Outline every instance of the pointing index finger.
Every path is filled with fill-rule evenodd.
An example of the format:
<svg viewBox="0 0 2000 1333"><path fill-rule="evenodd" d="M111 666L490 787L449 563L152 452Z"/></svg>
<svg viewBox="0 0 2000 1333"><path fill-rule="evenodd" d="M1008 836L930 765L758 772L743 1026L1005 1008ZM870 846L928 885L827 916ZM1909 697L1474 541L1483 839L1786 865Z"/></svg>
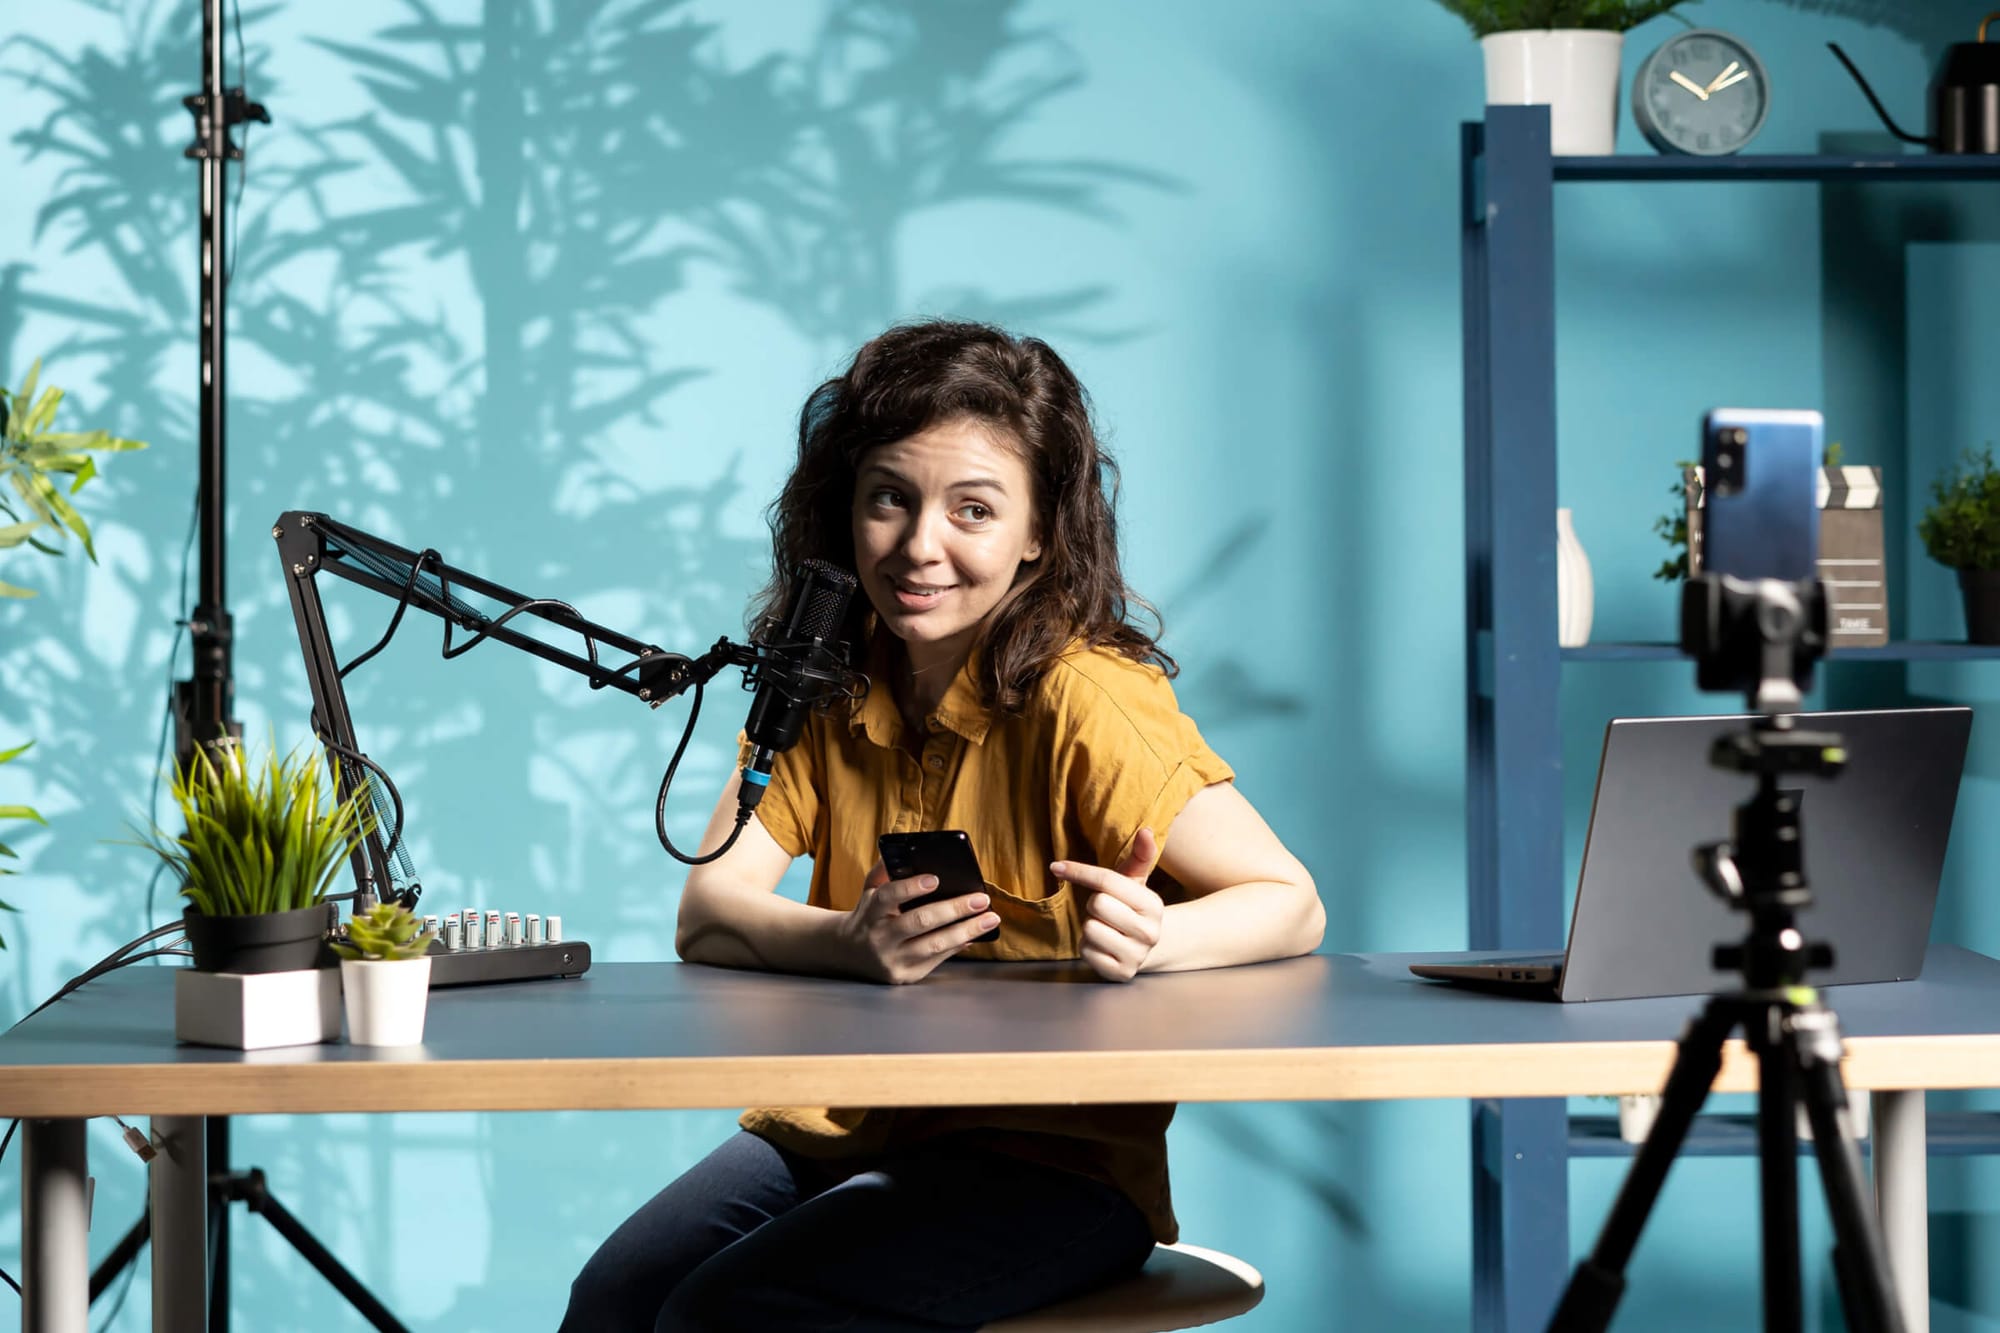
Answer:
<svg viewBox="0 0 2000 1333"><path fill-rule="evenodd" d="M1137 909L1145 906L1145 896L1151 892L1144 885L1109 869L1084 863L1059 861L1051 864L1051 871L1057 878L1091 891L1105 892Z"/></svg>

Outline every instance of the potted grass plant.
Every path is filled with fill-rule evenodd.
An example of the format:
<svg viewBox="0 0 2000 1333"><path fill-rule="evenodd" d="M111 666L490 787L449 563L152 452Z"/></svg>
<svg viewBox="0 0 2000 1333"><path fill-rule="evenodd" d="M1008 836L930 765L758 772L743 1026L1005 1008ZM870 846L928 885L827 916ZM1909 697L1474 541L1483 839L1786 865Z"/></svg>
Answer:
<svg viewBox="0 0 2000 1333"><path fill-rule="evenodd" d="M1438 0L1447 9L1462 19L1480 42L1484 56L1488 105L1550 105L1552 152L1557 155L1608 155L1614 151L1623 32L1676 8L1688 0Z"/></svg>
<svg viewBox="0 0 2000 1333"><path fill-rule="evenodd" d="M173 778L172 797L185 829L173 834L155 825L144 841L180 880L186 906L183 915L196 970L247 974L304 969L319 965L328 928L327 889L372 823L363 786L343 802L330 794L317 753L269 754L262 764L252 763L234 743L198 750Z"/></svg>
<svg viewBox="0 0 2000 1333"><path fill-rule="evenodd" d="M1956 571L1965 610L1968 642L1979 644L2000 644L2000 476L1990 446L1977 454L1968 451L1953 470L1933 481L1932 502L1919 521L1918 534L1931 558Z"/></svg>
<svg viewBox="0 0 2000 1333"><path fill-rule="evenodd" d="M348 922L344 939L335 939L332 948L341 957L342 991L349 1043L367 1046L398 1046L420 1044L423 1038L431 964L427 951L434 937L422 929L419 919L398 901L384 901Z"/></svg>
<svg viewBox="0 0 2000 1333"><path fill-rule="evenodd" d="M316 751L252 763L234 742L199 749L175 774L171 793L185 828L174 834L154 824L143 842L178 876L187 903L182 920L195 962L175 978L175 1032L182 1041L244 1049L319 1043L337 1038L341 1020L340 979L327 946L333 918L325 892L372 823L365 785L343 800L330 795Z"/></svg>

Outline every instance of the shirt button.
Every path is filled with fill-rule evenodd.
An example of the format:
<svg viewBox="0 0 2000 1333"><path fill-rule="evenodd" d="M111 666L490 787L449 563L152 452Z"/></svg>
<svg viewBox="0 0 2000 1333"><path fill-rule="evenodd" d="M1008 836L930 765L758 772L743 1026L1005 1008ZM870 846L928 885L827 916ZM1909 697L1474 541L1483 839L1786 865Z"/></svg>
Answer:
<svg viewBox="0 0 2000 1333"><path fill-rule="evenodd" d="M945 762L943 756L934 754L928 757L927 762L928 766L934 771L943 769Z"/></svg>

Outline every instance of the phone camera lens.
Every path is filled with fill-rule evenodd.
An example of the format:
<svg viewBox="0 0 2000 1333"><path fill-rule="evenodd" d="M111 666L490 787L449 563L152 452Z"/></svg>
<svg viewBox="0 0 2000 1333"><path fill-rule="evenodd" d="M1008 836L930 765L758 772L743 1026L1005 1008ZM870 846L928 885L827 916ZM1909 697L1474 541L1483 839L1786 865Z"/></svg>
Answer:
<svg viewBox="0 0 2000 1333"><path fill-rule="evenodd" d="M1725 432L1725 438L1728 443L1741 447L1747 443L1747 429L1739 427L1735 427Z"/></svg>

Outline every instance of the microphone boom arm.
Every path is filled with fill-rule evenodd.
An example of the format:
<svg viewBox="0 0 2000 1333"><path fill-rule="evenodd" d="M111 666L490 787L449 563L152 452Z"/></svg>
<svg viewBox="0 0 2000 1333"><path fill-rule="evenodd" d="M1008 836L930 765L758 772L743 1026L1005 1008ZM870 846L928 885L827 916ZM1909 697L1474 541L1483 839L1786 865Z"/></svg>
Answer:
<svg viewBox="0 0 2000 1333"><path fill-rule="evenodd" d="M655 707L691 688L697 688L729 666L755 667L761 657L757 647L720 639L697 659L673 653L587 620L565 603L530 597L443 562L435 551L414 552L315 512L286 511L273 527L314 706L317 736L334 760L337 792L343 801L371 781L364 770L373 767L359 749L338 663L332 647L316 578L329 573L398 602L397 621L404 607L416 607L446 621L446 656L456 656L485 639L495 639L587 677L593 689L614 688ZM357 888L355 911L364 911L394 881L389 860L401 840L400 822L388 842L379 823L356 849L351 859ZM579 655L511 627L507 622L526 614L582 637L589 655ZM460 588L511 608L499 616L488 616L453 593ZM595 659L598 643L628 655L624 664L609 668ZM453 624L474 636L454 650L449 639ZM349 671L376 650L348 664Z"/></svg>

